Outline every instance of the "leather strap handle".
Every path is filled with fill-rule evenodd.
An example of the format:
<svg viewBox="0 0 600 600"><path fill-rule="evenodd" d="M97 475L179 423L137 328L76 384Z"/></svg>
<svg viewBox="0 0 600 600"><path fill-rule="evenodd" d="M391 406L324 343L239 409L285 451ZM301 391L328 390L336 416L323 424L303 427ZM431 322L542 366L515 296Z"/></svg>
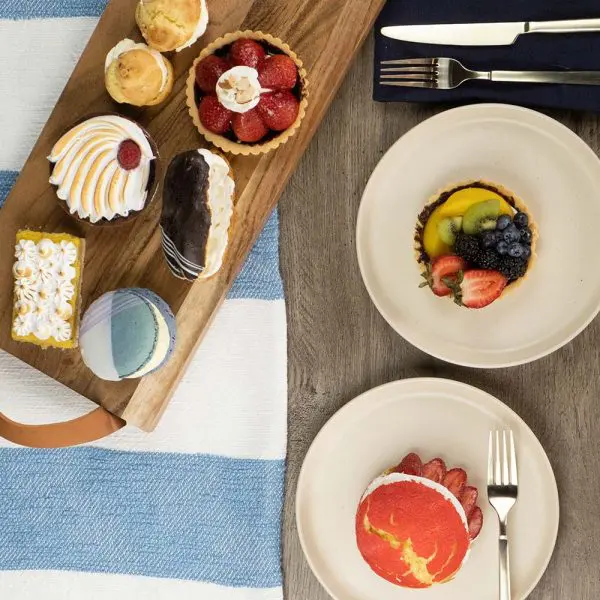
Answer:
<svg viewBox="0 0 600 600"><path fill-rule="evenodd" d="M44 425L28 425L17 423L0 412L0 436L9 441L20 445L35 448L59 448L78 445L98 440L121 429L127 423L100 407L74 420Z"/></svg>

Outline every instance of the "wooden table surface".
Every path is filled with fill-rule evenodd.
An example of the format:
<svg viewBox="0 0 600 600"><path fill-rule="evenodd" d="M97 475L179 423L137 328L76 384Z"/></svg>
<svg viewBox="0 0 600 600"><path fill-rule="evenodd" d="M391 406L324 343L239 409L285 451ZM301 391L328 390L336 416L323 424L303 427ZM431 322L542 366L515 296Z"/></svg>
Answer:
<svg viewBox="0 0 600 600"><path fill-rule="evenodd" d="M388 148L410 128L439 111L440 107L377 104L371 100L372 40L367 41L281 201L281 260L287 300L289 372L289 461L284 522L284 569L287 600L325 600L329 598L310 571L299 544L294 517L294 500L298 473L307 450L316 433L337 410L360 393L387 381L418 376L446 377L472 384L498 397L518 413L540 439L554 468L560 494L561 522L556 550L547 572L530 598L536 600L583 600L600 598L599 556L600 522L600 324L599 318L571 344L547 358L523 367L500 370L476 370L448 365L421 352L397 335L376 311L362 283L355 252L355 222L362 191L375 165ZM600 151L600 119L593 115L552 112L552 116L569 126L596 150ZM596 268L596 257L590 257L590 268Z"/></svg>

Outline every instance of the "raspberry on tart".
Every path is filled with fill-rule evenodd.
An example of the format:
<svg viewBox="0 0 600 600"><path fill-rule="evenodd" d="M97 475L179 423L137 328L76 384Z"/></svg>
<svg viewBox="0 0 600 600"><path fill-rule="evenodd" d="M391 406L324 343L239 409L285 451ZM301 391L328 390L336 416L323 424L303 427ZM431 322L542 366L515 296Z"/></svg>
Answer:
<svg viewBox="0 0 600 600"><path fill-rule="evenodd" d="M268 151L282 143L294 132L303 116L306 94L305 74L302 64L283 42L265 34L245 32L226 36L206 49L195 63L188 82L188 104L192 117L201 133L214 144L232 153L255 154Z"/></svg>

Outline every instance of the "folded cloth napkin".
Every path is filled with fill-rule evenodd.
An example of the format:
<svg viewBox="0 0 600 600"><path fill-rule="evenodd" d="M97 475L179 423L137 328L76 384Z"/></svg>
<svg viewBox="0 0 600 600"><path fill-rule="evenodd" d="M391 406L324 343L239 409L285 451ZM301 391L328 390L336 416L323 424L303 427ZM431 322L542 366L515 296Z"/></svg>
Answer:
<svg viewBox="0 0 600 600"><path fill-rule="evenodd" d="M62 450L29 450L0 441L0 598L14 600L281 600L280 531L286 438L286 327L282 285L278 265L278 221L274 214L200 348L156 431L150 434L127 428L94 445ZM7 194L108 0L1 0L0 5L0 123L0 202ZM0 411L21 422L40 423L68 419L90 410L90 402L0 351Z"/></svg>
<svg viewBox="0 0 600 600"><path fill-rule="evenodd" d="M505 0L498 2L475 0L458 0L434 2L424 2L420 0L388 0L376 24L375 42L374 99L383 102L405 101L458 103L483 101L580 110L600 111L600 86L514 84L479 82L465 84L454 90L443 91L381 86L378 82L380 60L426 57L449 57L458 59L469 68L487 70L600 70L600 33L560 34L534 34L522 36L513 46L489 47L467 47L421 44L393 40L383 36L380 32L382 26L418 24L524 21L536 21L600 17L600 4L595 0Z"/></svg>

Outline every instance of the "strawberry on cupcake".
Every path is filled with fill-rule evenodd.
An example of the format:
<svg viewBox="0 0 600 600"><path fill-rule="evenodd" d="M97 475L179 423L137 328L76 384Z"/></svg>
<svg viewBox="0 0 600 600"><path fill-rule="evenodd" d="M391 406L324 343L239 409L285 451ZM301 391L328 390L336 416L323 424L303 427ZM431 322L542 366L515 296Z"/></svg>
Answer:
<svg viewBox="0 0 600 600"><path fill-rule="evenodd" d="M271 36L258 32L246 31L228 35L215 42L205 49L195 62L188 81L188 105L194 122L201 133L214 144L224 150L236 154L258 154L270 151L285 142L296 130L304 116L307 94L307 83L302 63L286 44Z"/></svg>

